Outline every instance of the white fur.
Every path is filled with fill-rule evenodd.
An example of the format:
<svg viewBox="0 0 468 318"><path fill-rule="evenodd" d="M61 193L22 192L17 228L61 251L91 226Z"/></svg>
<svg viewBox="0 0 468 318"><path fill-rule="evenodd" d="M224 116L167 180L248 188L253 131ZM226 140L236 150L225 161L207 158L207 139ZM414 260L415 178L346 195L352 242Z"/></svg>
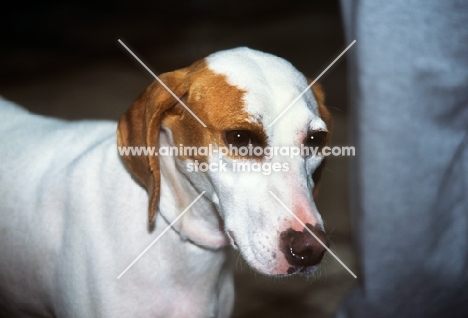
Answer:
<svg viewBox="0 0 468 318"><path fill-rule="evenodd" d="M212 178L217 180L216 185L226 230L234 233L241 252L250 265L259 271L268 274L281 274L288 265L278 246L279 234L296 221L268 191L272 191L295 213L294 206L304 209L308 213L302 222L322 226L322 220L311 195L313 187L312 173L322 161L322 157L310 157L306 159L300 156L289 158L285 156L277 156L265 162L288 163L289 170L266 176L259 172L245 173L232 173L212 174ZM208 65L214 72L225 75L229 83L247 92L244 99L247 113L251 114L250 120L261 124L266 131L270 147L299 147L306 136L308 130L326 130L326 125L318 115L316 102L309 89L272 127L268 127L308 85L306 78L284 59L265 53L244 48L240 48L232 50L219 52L207 57ZM221 161L231 163L229 158L223 157ZM217 162L220 158L214 157L211 162Z"/></svg>
<svg viewBox="0 0 468 318"><path fill-rule="evenodd" d="M0 151L2 158L0 165L0 256L0 310L5 306L14 311L8 314L14 317L42 316L73 317L228 317L232 307L233 296L232 275L224 248L212 250L200 247L182 238L174 231L167 231L152 248L118 281L117 276L169 225L159 213L155 230L149 233L146 214L148 203L147 194L130 176L118 155L115 135L116 123L99 121L67 122L34 115L4 100L0 100L0 111L2 118L0 129ZM163 190L162 207L173 201L173 193Z"/></svg>
<svg viewBox="0 0 468 318"><path fill-rule="evenodd" d="M251 266L266 274L284 274L289 266L278 248L278 236L281 231L297 225L293 218L268 192L273 191L288 206L303 217L303 222L321 225L321 219L311 196L313 185L311 175L322 159L317 157L271 158L271 162L288 162L291 171L266 176L261 173L187 173L185 163L171 157L160 157L161 171L161 199L154 230L148 229L147 214L148 199L145 190L138 185L127 170L117 152L116 137L116 123L99 121L68 122L34 115L4 100L0 100L0 243L0 310L9 310L12 317L229 317L233 303L232 271L227 252L225 231L233 232L236 245ZM311 93L306 94L271 128L266 127L307 85L305 78L286 61L270 55L242 48L218 53L207 58L209 67L217 73L225 74L230 83L246 91L246 111L252 116L248 119L263 124L272 146L299 146L309 129L326 129L317 112L317 105ZM120 280L116 278L195 198L202 191L208 191ZM160 146L172 146L171 132L165 127L160 136ZM232 159L223 156L222 162L232 165ZM213 156L209 162L217 161L219 157Z"/></svg>

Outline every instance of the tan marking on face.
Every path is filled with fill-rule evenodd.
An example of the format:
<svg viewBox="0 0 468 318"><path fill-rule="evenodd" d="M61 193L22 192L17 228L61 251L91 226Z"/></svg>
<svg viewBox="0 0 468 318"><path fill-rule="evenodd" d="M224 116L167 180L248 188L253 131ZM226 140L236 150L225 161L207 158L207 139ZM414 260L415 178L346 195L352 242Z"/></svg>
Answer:
<svg viewBox="0 0 468 318"><path fill-rule="evenodd" d="M210 144L224 146L223 133L226 130L244 129L248 130L254 128L258 130L259 125L251 122L250 116L245 110L244 91L228 83L225 75L215 73L208 68L205 61L202 60L183 70L187 73L179 86L186 86L186 92L182 97L182 101L207 125L206 129L189 113L180 104L167 111L161 125L168 128L172 133L174 146L179 147L180 143L185 147L205 147ZM179 156L180 159L190 159L205 162L209 159L205 156L198 155L189 157Z"/></svg>

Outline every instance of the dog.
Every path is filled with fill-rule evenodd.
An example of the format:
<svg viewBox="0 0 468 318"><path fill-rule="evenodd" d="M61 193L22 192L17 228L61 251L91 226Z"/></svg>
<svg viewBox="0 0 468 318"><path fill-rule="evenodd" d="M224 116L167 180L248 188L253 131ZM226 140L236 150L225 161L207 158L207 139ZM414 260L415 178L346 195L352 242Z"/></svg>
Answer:
<svg viewBox="0 0 468 318"><path fill-rule="evenodd" d="M118 150L130 147L212 147L216 150L226 147L232 150L273 147L325 146L329 141L331 117L324 103L324 94L317 84L300 97L274 124L270 125L308 85L308 79L282 58L247 48L238 48L215 53L185 68L160 75L160 79L180 100L176 99L160 82L155 81L141 94L117 123L109 121L83 121L71 122L35 115L5 100L0 100L1 117L0 128L0 312L9 317L230 317L234 299L233 274L228 245L239 251L253 269L267 275L311 274L316 271L325 251L323 244L328 245L321 217L314 203L314 197L325 161L322 155L289 156L230 153L160 155L121 155ZM269 163L278 168L270 174L252 171L233 171L237 162L259 165ZM224 165L226 171L188 170L188 164L203 164L207 166ZM153 242L151 248L118 280L118 275ZM318 237L311 236L303 224Z"/></svg>

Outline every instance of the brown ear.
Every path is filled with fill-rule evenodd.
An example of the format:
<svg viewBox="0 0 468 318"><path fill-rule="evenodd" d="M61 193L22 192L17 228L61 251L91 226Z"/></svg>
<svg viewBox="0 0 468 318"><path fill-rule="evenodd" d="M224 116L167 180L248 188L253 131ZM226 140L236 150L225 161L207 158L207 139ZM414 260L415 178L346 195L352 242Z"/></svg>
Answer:
<svg viewBox="0 0 468 318"><path fill-rule="evenodd" d="M318 111L319 115L323 121L324 121L327 126L328 131L331 132L332 126L332 118L330 113L328 109L325 104L325 95L323 91L322 85L320 83L316 82L311 88L314 96L316 98L318 105Z"/></svg>
<svg viewBox="0 0 468 318"><path fill-rule="evenodd" d="M318 104L318 113L320 117L325 123L329 132L327 136L327 146L330 142L330 135L332 128L332 118L330 113L328 109L325 104L325 95L323 91L322 85L317 82L311 87L314 96ZM313 179L315 186L313 192L313 196L317 197L319 190L319 185L322 173L326 164L327 158L324 158L320 165L316 169L313 174ZM309 83L311 82L308 78Z"/></svg>
<svg viewBox="0 0 468 318"><path fill-rule="evenodd" d="M177 101L159 82L155 81L134 101L128 111L119 120L117 131L117 141L119 147L154 147L155 151L158 151L158 145L159 133L164 113L169 109L177 104ZM149 223L153 221L159 201L160 191L160 175L159 160L156 155L148 156L143 154L139 155L133 155L131 154L122 156L126 165L134 177L145 187L149 197L148 216ZM160 78L178 97L185 93L181 91L182 71L161 74Z"/></svg>

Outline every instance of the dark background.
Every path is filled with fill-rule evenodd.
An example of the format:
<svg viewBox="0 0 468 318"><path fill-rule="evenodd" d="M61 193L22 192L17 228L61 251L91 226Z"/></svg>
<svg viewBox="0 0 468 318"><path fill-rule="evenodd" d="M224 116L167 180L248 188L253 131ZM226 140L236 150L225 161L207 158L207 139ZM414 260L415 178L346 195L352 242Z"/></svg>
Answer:
<svg viewBox="0 0 468 318"><path fill-rule="evenodd" d="M219 1L212 0L172 1L79 1L20 1L3 4L0 10L0 95L37 113L70 119L93 118L118 119L136 97L152 82L153 78L116 40L121 39L157 74L184 67L218 50L246 46L280 56L288 60L307 76L315 79L348 44L344 40L338 1L267 1L263 0ZM320 274L313 278L300 277L283 279L267 277L255 273L236 255L236 301L234 317L330 317L343 296L356 281L334 258L327 255L324 260ZM349 220L346 175L346 158L331 157L324 175L318 207L326 223L326 229L333 243L332 248L353 271L357 271L356 254L353 249ZM321 78L334 119L333 145L347 145L346 134L346 99L346 54Z"/></svg>

